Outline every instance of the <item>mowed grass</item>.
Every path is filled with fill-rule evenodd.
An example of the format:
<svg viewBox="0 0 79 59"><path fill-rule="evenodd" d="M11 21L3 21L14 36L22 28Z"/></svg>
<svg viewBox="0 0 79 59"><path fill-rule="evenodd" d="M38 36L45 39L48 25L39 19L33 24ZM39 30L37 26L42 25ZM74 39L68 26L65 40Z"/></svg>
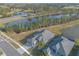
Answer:
<svg viewBox="0 0 79 59"><path fill-rule="evenodd" d="M4 24L2 23L0 23L0 27L4 27Z"/></svg>
<svg viewBox="0 0 79 59"><path fill-rule="evenodd" d="M64 29L78 25L79 25L79 19L74 21L73 21L59 25L58 25L47 27L48 30L56 34L61 34L60 30Z"/></svg>
<svg viewBox="0 0 79 59"><path fill-rule="evenodd" d="M7 23L19 20L26 19L25 17L15 16L17 17L12 17L2 18L0 19L0 23L6 24Z"/></svg>
<svg viewBox="0 0 79 59"><path fill-rule="evenodd" d="M60 30L71 27L78 25L79 25L79 19L77 20L66 23L58 25L53 25L51 26L38 29L28 31L20 33L21 34L17 34L14 32L8 32L4 34L6 34L15 40L19 42L21 40L28 36L34 32L42 29L46 29L52 32L53 33L57 34L55 35L61 34Z"/></svg>

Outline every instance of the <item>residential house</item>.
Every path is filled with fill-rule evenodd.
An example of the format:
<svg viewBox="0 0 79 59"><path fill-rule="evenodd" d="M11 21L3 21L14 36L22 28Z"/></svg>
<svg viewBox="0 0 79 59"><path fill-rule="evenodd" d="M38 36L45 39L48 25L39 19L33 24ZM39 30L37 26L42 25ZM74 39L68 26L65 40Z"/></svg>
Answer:
<svg viewBox="0 0 79 59"><path fill-rule="evenodd" d="M15 11L14 16L20 16L25 17L29 14L28 13L24 12L16 12Z"/></svg>
<svg viewBox="0 0 79 59"><path fill-rule="evenodd" d="M47 43L45 48L42 49L44 50L42 51L47 52L48 55L53 56L68 56L71 52L71 51L74 46L74 42L69 40L66 38L62 36L57 36L53 38L52 37L51 41Z"/></svg>
<svg viewBox="0 0 79 59"><path fill-rule="evenodd" d="M37 32L36 32L31 35L27 37L23 40L20 42L23 43L25 46L32 47L36 46L37 43L41 41L45 42L44 43L44 44L48 42L49 40L55 36L56 35L47 30L41 30Z"/></svg>

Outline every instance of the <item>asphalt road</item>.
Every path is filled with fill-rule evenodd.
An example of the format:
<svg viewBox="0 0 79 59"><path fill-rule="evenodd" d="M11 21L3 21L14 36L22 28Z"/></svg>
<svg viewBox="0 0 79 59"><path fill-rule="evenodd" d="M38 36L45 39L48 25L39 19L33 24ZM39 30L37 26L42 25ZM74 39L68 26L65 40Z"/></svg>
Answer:
<svg viewBox="0 0 79 59"><path fill-rule="evenodd" d="M21 56L14 47L10 44L9 43L9 42L4 39L5 38L0 37L0 48L3 49L3 50L7 56Z"/></svg>

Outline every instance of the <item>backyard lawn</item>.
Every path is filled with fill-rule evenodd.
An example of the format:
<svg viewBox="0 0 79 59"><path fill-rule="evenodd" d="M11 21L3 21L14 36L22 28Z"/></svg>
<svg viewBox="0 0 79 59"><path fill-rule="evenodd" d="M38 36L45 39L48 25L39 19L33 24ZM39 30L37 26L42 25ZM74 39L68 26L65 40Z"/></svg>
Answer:
<svg viewBox="0 0 79 59"><path fill-rule="evenodd" d="M4 24L2 23L0 23L0 27L4 27Z"/></svg>

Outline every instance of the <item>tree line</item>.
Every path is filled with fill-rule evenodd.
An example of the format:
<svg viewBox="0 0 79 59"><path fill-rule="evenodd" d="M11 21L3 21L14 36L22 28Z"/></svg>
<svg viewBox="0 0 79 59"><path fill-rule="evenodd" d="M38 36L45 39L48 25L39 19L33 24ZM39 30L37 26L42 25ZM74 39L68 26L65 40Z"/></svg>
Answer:
<svg viewBox="0 0 79 59"><path fill-rule="evenodd" d="M71 21L75 20L79 18L77 13L75 16L72 16L72 14L69 14L69 16L66 16L58 18L54 18L42 17L38 17L34 18L37 20L33 22L32 23L33 19L31 18L28 19L29 22L19 22L21 23L17 22L17 24L14 24L12 25L8 23L8 25L6 24L4 29L2 30L5 31L13 31L17 33L18 33L30 30L34 30L34 29L46 27L54 25L61 24ZM8 26L9 25L11 26Z"/></svg>

